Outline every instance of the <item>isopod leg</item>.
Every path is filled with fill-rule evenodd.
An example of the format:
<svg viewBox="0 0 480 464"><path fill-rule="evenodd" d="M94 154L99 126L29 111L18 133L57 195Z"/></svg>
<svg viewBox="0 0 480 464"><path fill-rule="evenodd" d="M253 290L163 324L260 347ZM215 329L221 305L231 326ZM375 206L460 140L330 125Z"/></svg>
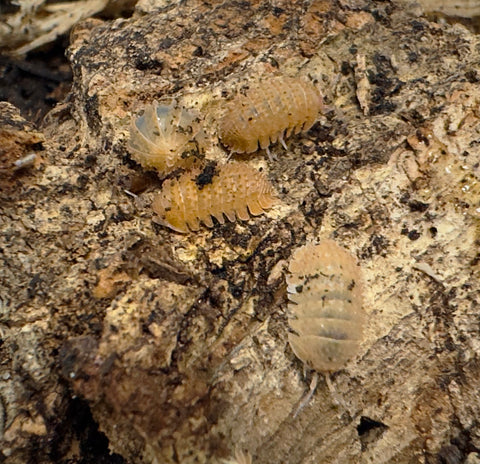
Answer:
<svg viewBox="0 0 480 464"><path fill-rule="evenodd" d="M288 148L284 140L283 135L282 133L279 137L279 140L281 144L285 150L288 150Z"/></svg>
<svg viewBox="0 0 480 464"><path fill-rule="evenodd" d="M15 171L28 167L32 166L37 158L37 156L35 153L31 153L15 161L14 164L13 171Z"/></svg>
<svg viewBox="0 0 480 464"><path fill-rule="evenodd" d="M310 401L313 395L314 394L318 384L318 380L319 376L316 370L313 374L310 385L309 390L307 394L302 400L300 404L297 408L295 412L293 417L296 418L297 416L301 411Z"/></svg>
<svg viewBox="0 0 480 464"><path fill-rule="evenodd" d="M351 418L351 415L347 408L347 407L344 401L338 396L337 392L332 384L330 374L325 374L325 379L328 390L329 388L330 395L331 393L333 403L339 408L339 411L338 416L341 417L341 411L346 412Z"/></svg>
<svg viewBox="0 0 480 464"><path fill-rule="evenodd" d="M269 147L266 147L265 149L270 161L272 161L272 162L278 159L277 158L277 157L273 155L272 154L269 149Z"/></svg>

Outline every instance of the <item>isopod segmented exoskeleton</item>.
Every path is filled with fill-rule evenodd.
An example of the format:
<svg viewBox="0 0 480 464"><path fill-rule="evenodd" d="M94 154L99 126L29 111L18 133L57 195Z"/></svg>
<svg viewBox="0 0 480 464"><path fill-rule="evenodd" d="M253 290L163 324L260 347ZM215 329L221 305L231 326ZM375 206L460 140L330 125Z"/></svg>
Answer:
<svg viewBox="0 0 480 464"><path fill-rule="evenodd" d="M154 168L161 174L165 174L178 167L190 167L193 157L185 156L186 152L195 148L197 143L203 143L205 137L202 128L202 122L198 114L193 109L187 109L180 105L175 100L169 105L159 105L157 101L146 107L143 114L132 121L130 136L127 147L134 159L147 168Z"/></svg>
<svg viewBox="0 0 480 464"><path fill-rule="evenodd" d="M255 216L261 214L264 210L273 206L276 201L273 189L265 174L242 162L233 162L218 167L213 170L208 165L203 172L197 168L184 173L177 179L169 179L164 182L162 190L155 198L152 204L152 208L157 215L159 222L178 232L188 232L189 228L194 231L198 230L201 222L209 227L213 227L212 216L216 218L221 225L225 223L224 214L231 222L235 221L237 217L242 220L249 220L249 213Z"/></svg>
<svg viewBox="0 0 480 464"><path fill-rule="evenodd" d="M331 240L325 240L318 244L308 244L296 250L289 264L287 280L288 289L289 309L292 315L288 323L293 332L289 334L289 343L297 357L309 367L317 371L328 372L340 369L357 351L363 335L364 313L362 307L362 288L359 268L353 256Z"/></svg>
<svg viewBox="0 0 480 464"><path fill-rule="evenodd" d="M304 79L284 76L277 76L272 78L252 82L248 89L243 93L239 93L228 103L225 111L218 124L218 133L223 144L233 152L244 153L254 152L260 148L266 149L270 157L268 148L270 144L280 141L286 150L284 138L291 134L309 130L317 119L319 113L323 108L323 100L319 89L311 82Z"/></svg>
<svg viewBox="0 0 480 464"><path fill-rule="evenodd" d="M290 345L296 356L308 366L316 371L312 378L309 392L299 405L294 416L296 416L308 402L313 394L317 384L319 371L326 373L340 369L358 350L363 334L364 314L362 308L362 287L359 268L353 256L331 240L325 240L318 244L308 244L296 250L290 261L286 280L288 293L290 318L289 323L292 332L288 336ZM325 379L333 395L334 391L327 375Z"/></svg>

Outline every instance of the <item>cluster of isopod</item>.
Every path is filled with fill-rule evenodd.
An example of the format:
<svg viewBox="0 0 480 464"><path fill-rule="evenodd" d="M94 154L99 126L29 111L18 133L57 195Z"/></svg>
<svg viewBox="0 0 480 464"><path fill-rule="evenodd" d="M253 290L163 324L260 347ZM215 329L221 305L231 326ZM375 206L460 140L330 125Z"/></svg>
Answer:
<svg viewBox="0 0 480 464"><path fill-rule="evenodd" d="M146 168L154 168L164 176L178 167L187 169L186 173L175 180L166 180L162 192L154 199L153 208L161 223L178 232L198 231L200 221L208 227L213 227L212 216L223 224L225 215L229 221L249 219L248 211L255 216L274 205L273 189L265 176L243 162L231 163L218 168L208 188L195 182L194 178L201 174L194 166L195 157L186 152L205 143L205 135L202 129L202 119L196 111L182 107L175 101L169 105L160 105L155 102L146 108L143 114L132 122L128 148L133 157ZM222 115L217 122L217 131L222 144L233 153L252 153L260 148L266 149L270 158L269 145L278 141L286 148L284 138L311 128L323 107L323 100L320 92L314 84L304 79L284 76L277 76L267 80L253 81L244 92L240 92L226 104Z"/></svg>
<svg viewBox="0 0 480 464"><path fill-rule="evenodd" d="M134 158L147 168L155 168L164 176L176 168L185 168L184 173L177 177L165 180L161 193L156 195L152 205L160 223L178 232L198 231L201 223L213 228L213 217L221 224L238 219L247 220L250 214L256 216L275 204L274 191L266 176L244 162L232 162L216 167L207 164L203 169L194 166L186 152L205 142L205 135L202 129L202 119L196 111L186 109L174 102L165 107L156 103L146 108L144 114L133 122L128 147ZM362 309L362 297L360 272L353 256L329 239L317 244L309 244L295 251L289 265L287 279L291 330L289 342L296 356L312 369L324 372L338 371L357 351L362 337L364 315ZM226 104L222 115L217 122L217 133L223 145L233 153L252 153L260 148L268 151L270 144L279 142L286 148L284 138L310 129L323 109L322 95L314 84L301 78L280 76L267 80L255 81Z"/></svg>

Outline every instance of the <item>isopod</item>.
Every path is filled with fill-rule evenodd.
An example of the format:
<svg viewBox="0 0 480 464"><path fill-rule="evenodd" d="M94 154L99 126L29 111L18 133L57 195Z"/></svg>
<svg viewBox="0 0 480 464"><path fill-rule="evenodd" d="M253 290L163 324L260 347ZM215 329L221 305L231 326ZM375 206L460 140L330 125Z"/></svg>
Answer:
<svg viewBox="0 0 480 464"><path fill-rule="evenodd" d="M323 110L323 101L321 93L317 87L309 81L303 79L284 76L277 76L270 79L253 82L245 93L239 93L228 103L225 111L218 124L218 133L223 144L230 149L232 153L251 153L256 151L260 148L266 149L270 158L269 145L279 141L286 150L284 137L288 137L292 134L308 131L317 119L319 112Z"/></svg>
<svg viewBox="0 0 480 464"><path fill-rule="evenodd" d="M213 169L209 165L202 171L196 168L186 172L177 179L168 179L164 182L162 190L154 199L152 206L155 213L159 216L158 222L178 232L188 232L188 228L194 231L199 230L200 221L208 227L213 227L212 215L221 224L225 223L224 214L230 222L234 222L237 217L242 220L249 220L249 213L255 216L261 214L265 210L273 206L276 201L273 188L264 173L258 171L244 162L232 162Z"/></svg>
<svg viewBox="0 0 480 464"><path fill-rule="evenodd" d="M169 105L159 105L156 101L146 107L142 116L132 120L130 138L127 144L127 148L136 160L144 167L157 169L160 174L166 174L178 167L190 167L193 157L185 156L186 152L196 148L197 143L203 143L204 137L200 116L193 109L187 109L180 105L175 100Z"/></svg>
<svg viewBox="0 0 480 464"><path fill-rule="evenodd" d="M330 372L340 369L358 350L363 335L364 315L362 308L362 288L360 270L353 256L331 240L325 240L318 244L308 244L295 251L289 264L287 280L288 297L290 301L289 310L292 316L288 322L292 331L288 336L290 345L296 356L312 369L322 372Z"/></svg>

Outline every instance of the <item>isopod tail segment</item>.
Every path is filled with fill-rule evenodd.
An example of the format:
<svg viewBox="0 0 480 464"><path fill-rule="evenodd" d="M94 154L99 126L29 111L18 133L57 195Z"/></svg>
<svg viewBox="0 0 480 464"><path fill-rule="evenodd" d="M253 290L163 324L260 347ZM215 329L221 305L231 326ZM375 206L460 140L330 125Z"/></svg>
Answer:
<svg viewBox="0 0 480 464"><path fill-rule="evenodd" d="M298 415L309 403L314 395L317 388L320 375L317 371L313 371L308 393L307 392L301 400L294 413L293 418L295 419ZM324 373L325 382L330 393L333 399L334 405L342 405L342 401L338 397L337 393L332 383L331 377L331 373Z"/></svg>

